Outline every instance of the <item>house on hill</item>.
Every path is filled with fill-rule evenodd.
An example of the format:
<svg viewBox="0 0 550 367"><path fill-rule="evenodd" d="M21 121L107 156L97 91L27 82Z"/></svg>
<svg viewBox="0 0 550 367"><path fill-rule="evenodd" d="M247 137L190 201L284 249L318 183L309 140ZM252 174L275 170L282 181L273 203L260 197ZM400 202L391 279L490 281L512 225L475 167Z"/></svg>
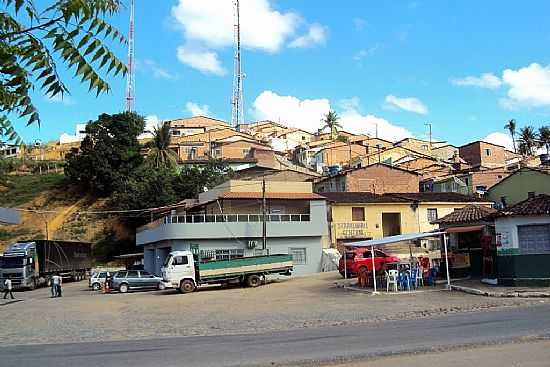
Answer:
<svg viewBox="0 0 550 367"><path fill-rule="evenodd" d="M175 137L199 134L199 133L203 133L209 130L223 128L229 128L229 124L224 121L204 116L194 116L194 117L170 120L168 122L170 125L171 135Z"/></svg>
<svg viewBox="0 0 550 367"><path fill-rule="evenodd" d="M496 203L503 208L517 203L535 195L542 194L550 194L550 168L546 169L542 167L538 168L523 167L508 176L489 188L487 195L488 198Z"/></svg>
<svg viewBox="0 0 550 367"><path fill-rule="evenodd" d="M314 191L319 193L330 192L366 192L379 194L383 194L389 192L419 192L419 175L416 173L381 163L376 163L369 166L343 170L333 175L322 178L314 182Z"/></svg>

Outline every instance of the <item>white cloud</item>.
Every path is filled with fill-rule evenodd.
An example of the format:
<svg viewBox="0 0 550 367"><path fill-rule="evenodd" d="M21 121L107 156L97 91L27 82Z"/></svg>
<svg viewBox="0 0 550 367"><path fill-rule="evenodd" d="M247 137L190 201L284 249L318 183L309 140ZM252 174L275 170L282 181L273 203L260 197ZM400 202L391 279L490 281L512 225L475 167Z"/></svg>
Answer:
<svg viewBox="0 0 550 367"><path fill-rule="evenodd" d="M485 73L480 76L469 76L462 78L455 78L451 79L451 83L457 86L473 86L481 88L490 89L495 89L499 88L502 84L502 80L498 77L491 73Z"/></svg>
<svg viewBox="0 0 550 367"><path fill-rule="evenodd" d="M363 60L364 58L372 56L375 53L380 49L381 45L378 43L374 45L374 46L367 49L362 49L357 52L353 57L354 60L359 62Z"/></svg>
<svg viewBox="0 0 550 367"><path fill-rule="evenodd" d="M143 61L139 60L136 60L136 68L143 71L143 72L151 75L157 79L165 79L169 80L173 79L177 79L177 75L173 74L167 70L158 65L155 61L149 59L144 59Z"/></svg>
<svg viewBox="0 0 550 367"><path fill-rule="evenodd" d="M177 28L182 31L184 38L184 44L178 48L178 59L185 64L204 72L220 75L223 69L215 51L233 46L234 14L232 1L226 0L179 0L178 4L172 7L171 14ZM326 30L321 25L312 24L305 35L294 39L299 30L306 24L300 15L293 11L282 11L274 9L270 0L247 0L240 3L241 44L243 48L273 53L280 51L285 45L294 43L294 47L303 47L323 43L326 37ZM182 57L180 49L196 51L191 54L206 56L208 60L200 63L200 58Z"/></svg>
<svg viewBox="0 0 550 367"><path fill-rule="evenodd" d="M501 105L507 108L513 108L517 106L533 107L550 106L550 65L544 66L534 63L526 67L521 68L517 70L507 69L503 71L502 76L503 83L509 87L507 94L507 99L501 100Z"/></svg>
<svg viewBox="0 0 550 367"><path fill-rule="evenodd" d="M290 126L303 129L315 133L322 125L321 121L325 114L332 109L329 100L325 98L313 99L300 99L293 96L282 96L270 91L264 91L255 99L251 113L257 120L265 120L280 121ZM364 115L358 112L359 100L357 97L338 101L340 122L344 130L355 133L368 134L374 137L378 125L378 136L384 139L395 141L412 135L409 131L382 118L370 114Z"/></svg>
<svg viewBox="0 0 550 367"><path fill-rule="evenodd" d="M221 75L225 75L226 71L221 64L216 53L211 51L202 51L193 49L188 47L180 46L177 50L177 57L180 62L198 70L203 73L208 74Z"/></svg>
<svg viewBox="0 0 550 367"><path fill-rule="evenodd" d="M403 98L397 97L393 95L389 95L385 97L386 104L391 108L398 108L403 110L420 114L428 114L428 108L418 99L414 97L407 97Z"/></svg>
<svg viewBox="0 0 550 367"><path fill-rule="evenodd" d="M186 105L186 110L193 116L208 116L210 115L209 106L205 104L202 105L202 106L196 103L192 102L187 102Z"/></svg>
<svg viewBox="0 0 550 367"><path fill-rule="evenodd" d="M62 94L58 94L52 97L50 96L45 96L44 98L46 102L54 104L62 104L66 106L71 106L76 104L76 102L74 98L67 94L63 95Z"/></svg>
<svg viewBox="0 0 550 367"><path fill-rule="evenodd" d="M508 149L513 151L513 141L510 135L500 132L493 132L488 135L484 138L482 140L486 142L503 146L507 148Z"/></svg>
<svg viewBox="0 0 550 367"><path fill-rule="evenodd" d="M308 31L306 34L299 37L292 41L289 45L289 47L294 48L299 48L312 47L317 45L326 44L327 33L326 28L319 24L311 24Z"/></svg>

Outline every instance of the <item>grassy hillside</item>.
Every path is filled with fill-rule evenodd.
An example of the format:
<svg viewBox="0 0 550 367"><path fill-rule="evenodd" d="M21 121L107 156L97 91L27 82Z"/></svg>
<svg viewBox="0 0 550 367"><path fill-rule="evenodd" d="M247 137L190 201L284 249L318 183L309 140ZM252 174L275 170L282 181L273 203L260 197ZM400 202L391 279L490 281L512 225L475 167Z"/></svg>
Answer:
<svg viewBox="0 0 550 367"><path fill-rule="evenodd" d="M135 252L134 229L118 217L111 215L105 215L81 214L85 212L106 210L107 198L99 199L70 185L62 174L32 175L10 175L0 178L0 207L14 207L37 210L41 212L21 211L22 224L18 225L6 225L0 226L0 252L9 244L18 241L36 239L48 239L69 240L91 242L98 245L95 251L97 259L104 261L117 254L131 252Z"/></svg>
<svg viewBox="0 0 550 367"><path fill-rule="evenodd" d="M65 179L64 174L48 174L46 175L9 175L4 177L1 184L2 185L0 193L0 206L7 207L15 207L31 201L44 192L56 189L63 187Z"/></svg>

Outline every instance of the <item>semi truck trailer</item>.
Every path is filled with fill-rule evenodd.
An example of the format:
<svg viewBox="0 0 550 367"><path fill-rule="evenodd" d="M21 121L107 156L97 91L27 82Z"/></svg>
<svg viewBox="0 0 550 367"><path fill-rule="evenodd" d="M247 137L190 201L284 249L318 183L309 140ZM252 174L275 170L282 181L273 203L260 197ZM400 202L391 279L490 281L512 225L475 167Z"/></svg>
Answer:
<svg viewBox="0 0 550 367"><path fill-rule="evenodd" d="M178 289L182 293L189 293L195 291L200 285L207 284L218 284L239 283L251 287L255 287L259 286L266 275L273 274L280 274L290 276L293 269L292 255L272 255L237 258L229 260L219 260L202 262L190 251L173 251L167 257L162 268L162 275L164 282L169 283L174 288Z"/></svg>
<svg viewBox="0 0 550 367"><path fill-rule="evenodd" d="M86 273L90 270L92 260L90 243L69 241L37 240L28 242L18 242L10 245L0 258L0 285L8 277L12 280L12 284L15 289L34 289L39 286L47 284L51 275L58 274L65 279L78 280L85 279Z"/></svg>

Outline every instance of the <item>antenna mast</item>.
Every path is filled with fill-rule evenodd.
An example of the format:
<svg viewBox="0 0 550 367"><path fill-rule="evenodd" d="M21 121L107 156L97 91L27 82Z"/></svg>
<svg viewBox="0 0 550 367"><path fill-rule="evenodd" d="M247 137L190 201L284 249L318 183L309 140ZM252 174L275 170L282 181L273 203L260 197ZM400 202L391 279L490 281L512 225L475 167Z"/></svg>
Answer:
<svg viewBox="0 0 550 367"><path fill-rule="evenodd" d="M134 112L134 47L134 0L130 0L130 21L129 25L128 48L127 83L126 91L125 104L127 112Z"/></svg>
<svg viewBox="0 0 550 367"><path fill-rule="evenodd" d="M234 70L232 102L232 125L235 129L244 122L243 96L242 87L242 83L243 75L241 69L241 55L240 32L240 11L239 0L233 0L234 10Z"/></svg>

